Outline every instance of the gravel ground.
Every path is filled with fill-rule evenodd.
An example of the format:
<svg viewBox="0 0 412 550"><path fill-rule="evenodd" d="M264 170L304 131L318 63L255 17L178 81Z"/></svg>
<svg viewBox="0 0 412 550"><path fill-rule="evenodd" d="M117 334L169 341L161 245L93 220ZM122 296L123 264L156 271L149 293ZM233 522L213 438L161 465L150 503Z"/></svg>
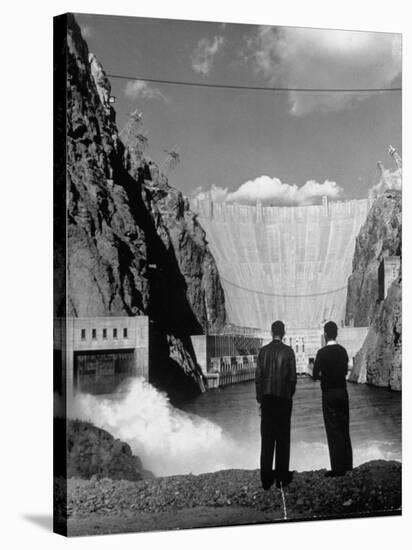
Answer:
<svg viewBox="0 0 412 550"><path fill-rule="evenodd" d="M280 490L272 488L268 491L262 491L258 470L225 470L209 474L172 476L134 482L103 479L82 480L74 478L68 480L67 510L69 518L69 535L131 531L154 530L275 521L285 520ZM382 514L400 513L401 501L401 463L392 461L372 461L362 465L340 478L324 478L325 470L295 473L294 480L285 490L287 520L358 516Z"/></svg>

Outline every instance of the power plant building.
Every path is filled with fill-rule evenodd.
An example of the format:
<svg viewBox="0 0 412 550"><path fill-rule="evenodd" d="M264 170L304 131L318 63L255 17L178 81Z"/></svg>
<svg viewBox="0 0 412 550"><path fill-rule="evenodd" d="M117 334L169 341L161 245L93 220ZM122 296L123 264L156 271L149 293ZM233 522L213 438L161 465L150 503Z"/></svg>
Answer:
<svg viewBox="0 0 412 550"><path fill-rule="evenodd" d="M126 317L116 317L70 318L64 319L58 318L54 320L54 366L55 392L62 394L64 389L69 400L76 391L80 391L84 393L103 394L115 392L125 380L131 377L140 376L148 380L148 316Z"/></svg>

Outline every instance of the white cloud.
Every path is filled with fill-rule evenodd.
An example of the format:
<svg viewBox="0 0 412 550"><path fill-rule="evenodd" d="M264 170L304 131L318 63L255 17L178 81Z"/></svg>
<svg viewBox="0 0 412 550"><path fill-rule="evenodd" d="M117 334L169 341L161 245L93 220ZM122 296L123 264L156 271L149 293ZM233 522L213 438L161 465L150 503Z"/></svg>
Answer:
<svg viewBox="0 0 412 550"><path fill-rule="evenodd" d="M124 92L127 97L134 100L141 99L153 99L163 101L168 104L170 101L160 90L152 86L143 80L134 80L132 81L128 81L125 87Z"/></svg>
<svg viewBox="0 0 412 550"><path fill-rule="evenodd" d="M237 190L233 192L229 192L227 188L223 188L213 185L210 191L211 197L215 202L222 202L244 204L255 204L258 200L265 204L289 206L292 205L307 205L319 203L322 196L326 196L332 200L340 199L343 195L343 189L336 184L336 182L327 180L322 184L313 180L307 181L303 186L299 187L295 184L290 184L284 183L276 177L272 178L268 176L264 175L252 180L248 181L239 186ZM207 193L198 189L194 197L201 200L206 198Z"/></svg>
<svg viewBox="0 0 412 550"><path fill-rule="evenodd" d="M292 88L388 88L395 78L401 74L401 35L381 33L314 29L306 28L287 28L261 27L247 42L248 58L253 60L256 71L264 76L271 85ZM316 111L328 112L347 108L368 97L369 93L312 93L291 91L289 95L291 113L297 116Z"/></svg>
<svg viewBox="0 0 412 550"><path fill-rule="evenodd" d="M228 188L222 188L213 184L209 192L203 191L202 187L199 187L194 190L191 196L196 199L203 200L207 197L209 193L213 201L218 202L225 202L227 198L228 192Z"/></svg>
<svg viewBox="0 0 412 550"><path fill-rule="evenodd" d="M223 44L225 39L221 36L216 36L211 40L203 37L198 43L192 55L192 67L195 71L204 75L208 75L210 73L213 63L214 58Z"/></svg>

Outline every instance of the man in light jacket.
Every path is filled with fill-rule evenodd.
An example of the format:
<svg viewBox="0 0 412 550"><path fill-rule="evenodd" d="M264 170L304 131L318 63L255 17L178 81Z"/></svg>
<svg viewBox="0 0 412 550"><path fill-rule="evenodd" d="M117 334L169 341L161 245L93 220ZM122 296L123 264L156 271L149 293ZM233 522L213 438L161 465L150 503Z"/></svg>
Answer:
<svg viewBox="0 0 412 550"><path fill-rule="evenodd" d="M267 491L276 480L277 487L288 485L292 479L292 474L289 470L290 448L290 436L292 405L292 401L296 386L296 364L294 350L282 342L285 334L285 327L283 321L276 321L271 325L272 340L269 344L261 348L258 355L256 373L256 398L261 407L261 450L260 465L262 486ZM275 450L276 445L275 468L273 470L273 461Z"/></svg>

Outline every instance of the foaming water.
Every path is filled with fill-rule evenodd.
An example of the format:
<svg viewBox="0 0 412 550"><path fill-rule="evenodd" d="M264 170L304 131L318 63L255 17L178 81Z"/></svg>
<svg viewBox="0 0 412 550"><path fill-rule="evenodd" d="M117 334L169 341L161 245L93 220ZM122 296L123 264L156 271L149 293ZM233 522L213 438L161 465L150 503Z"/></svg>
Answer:
<svg viewBox="0 0 412 550"><path fill-rule="evenodd" d="M239 384L208 392L183 404L184 411L173 407L166 396L144 380L139 378L133 380L124 391L114 396L106 397L79 394L76 398L71 409L71 416L88 420L129 444L135 454L141 458L144 466L156 475L165 475L209 472L229 468L255 469L259 467L260 437L260 418L254 395L254 383ZM351 408L351 431L355 466L369 460L380 459L401 459L400 430L400 395L389 394L378 389L351 385L349 389ZM300 379L294 401L292 421L291 468L299 471L329 467L329 458L320 403L320 388L311 382Z"/></svg>
<svg viewBox="0 0 412 550"><path fill-rule="evenodd" d="M156 475L165 475L208 472L231 467L244 467L242 456L236 458L236 444L217 424L193 414L182 411L173 407L166 396L142 379L138 378L132 381L124 392L114 397L101 397L88 394L77 394L72 407L70 416L90 421L95 425L109 431L113 436L129 443L134 453L140 457L145 468L150 470Z"/></svg>

